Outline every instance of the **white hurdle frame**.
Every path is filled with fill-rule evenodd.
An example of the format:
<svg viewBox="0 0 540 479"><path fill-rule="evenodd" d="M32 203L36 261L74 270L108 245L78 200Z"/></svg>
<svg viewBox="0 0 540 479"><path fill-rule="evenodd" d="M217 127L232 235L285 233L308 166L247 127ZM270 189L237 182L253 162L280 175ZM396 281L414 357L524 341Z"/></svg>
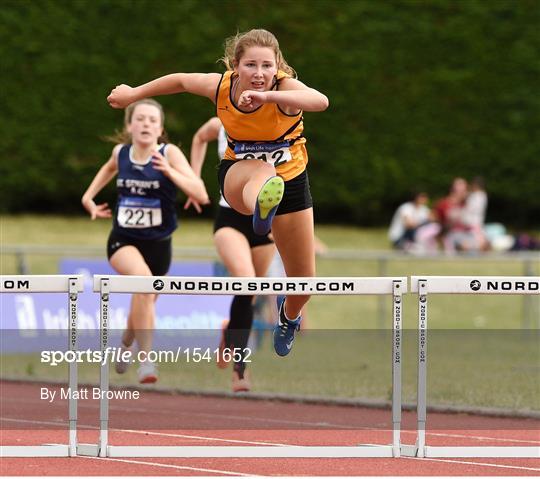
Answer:
<svg viewBox="0 0 540 479"><path fill-rule="evenodd" d="M83 292L83 279L81 275L1 275L0 293L63 293L68 295L68 347L70 351L77 351L77 320L78 316L77 303L78 293ZM77 399L70 397L68 404L69 430L69 441L68 445L52 444L20 446L0 446L0 457L71 457L77 455ZM78 389L77 362L71 362L68 367L69 377L68 384L72 391Z"/></svg>
<svg viewBox="0 0 540 479"><path fill-rule="evenodd" d="M399 457L401 453L400 435L401 419L401 366L402 294L407 292L407 277L364 277L265 278L175 277L114 276L94 275L93 291L100 293L101 321L100 346L104 350L108 344L108 322L109 298L111 293L138 293L220 295L272 295L276 293L294 295L310 294L335 295L392 295L393 304L392 367L392 412L393 432L392 445L366 445L325 447L315 446L116 446L108 444L108 421L109 413L107 396L103 393L100 405L100 433L98 451L100 457L291 457ZM107 392L109 387L108 365L101 365L100 383L102 391ZM345 291L337 289L331 290L339 283L348 283L350 290ZM329 291L320 291L323 286Z"/></svg>
<svg viewBox="0 0 540 479"><path fill-rule="evenodd" d="M402 445L402 454L406 456L441 458L465 457L486 458L490 457L499 458L503 457L516 458L540 458L540 446L426 446L427 396L427 354L428 294L518 294L539 295L540 276L411 276L411 292L418 293L418 369L417 412L417 437L415 446Z"/></svg>

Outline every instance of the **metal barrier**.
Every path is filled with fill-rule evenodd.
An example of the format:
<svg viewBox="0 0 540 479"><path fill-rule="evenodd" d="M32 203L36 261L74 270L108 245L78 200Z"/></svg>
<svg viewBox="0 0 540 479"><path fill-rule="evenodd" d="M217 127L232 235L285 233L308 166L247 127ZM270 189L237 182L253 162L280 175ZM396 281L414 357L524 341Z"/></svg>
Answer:
<svg viewBox="0 0 540 479"><path fill-rule="evenodd" d="M426 457L525 457L540 458L540 448L533 446L442 446L436 447L426 445L427 399L427 364L428 356L427 352L428 336L428 295L437 294L513 294L540 295L540 277L476 276L412 276L411 281L411 292L418 292L418 378L417 401L417 438L415 446L402 446L402 454L407 456Z"/></svg>
<svg viewBox="0 0 540 479"><path fill-rule="evenodd" d="M81 445L77 443L77 399L71 395L69 399L69 438L68 445L0 446L0 457L65 457L79 455L109 457L397 457L401 455L420 457L540 457L540 447L486 446L435 447L426 445L427 401L427 382L428 294L517 294L531 296L540 295L540 276L412 276L411 291L418 293L419 318L418 327L418 369L417 434L416 445L402 445L400 440L401 424L402 300L402 295L407 293L407 278L403 277L230 278L210 277L148 277L126 276L94 276L93 291L100 293L100 347L103 354L107 348L109 328L108 317L110 293L139 293L219 295L273 295L277 293L292 295L367 295L392 296L392 417L393 429L392 444L323 447L311 446L243 446L239 447L203 446L117 446L108 444L109 413L107 392L109 388L108 364L102 362L100 372L100 436L98 445ZM38 292L63 293L68 295L68 351L77 351L77 294L83 291L83 276L53 275L33 276L1 276L0 293L34 293ZM69 362L69 389L77 390L77 362Z"/></svg>
<svg viewBox="0 0 540 479"><path fill-rule="evenodd" d="M63 293L68 295L68 351L77 351L77 295L83 291L83 281L82 276L54 275L19 276L7 276L1 275L0 293L15 293L19 292L30 293ZM68 445L0 446L0 457L65 457L77 455L77 399L70 395L68 404L69 432ZM70 362L68 372L69 376L68 383L70 390L76 390L78 386L77 371L77 362Z"/></svg>
<svg viewBox="0 0 540 479"><path fill-rule="evenodd" d="M200 294L270 295L277 294L300 295L391 295L393 299L392 372L392 406L393 440L391 445L366 445L335 447L297 446L150 446L116 446L108 444L108 401L106 395L109 386L108 367L102 364L100 384L102 391L102 397L100 405L100 437L97 454L102 457L319 457L400 457L401 395L401 350L402 294L407 292L407 277L389 278L325 277L307 278L243 278L106 276L96 275L94 279L94 291L100 293L101 301L101 347L103 352L107 347L108 339L108 315L110 295L116 293Z"/></svg>
<svg viewBox="0 0 540 479"><path fill-rule="evenodd" d="M397 251L383 250L332 249L319 256L319 260L375 262L375 276L382 277L389 275L389 266L395 262L406 262L419 263L434 262L449 263L457 260L472 263L496 262L505 263L521 263L521 274L525 276L534 276L540 265L540 252L529 251L500 253L496 252L487 252L475 255L467 254L448 255L443 253L432 255L413 255ZM49 255L62 257L80 255L87 255L103 256L104 252L103 247L84 246L24 245L8 245L2 245L1 255L13 255L16 259L17 273L22 275L32 273L28 260L28 255ZM533 302L534 298L526 294L523 298L522 328L527 329L539 324L540 301ZM180 248L173 249L173 258L178 259L204 258L218 261L218 257L215 248L204 247ZM379 299L377 316L379 328L384 328L389 316L383 295Z"/></svg>

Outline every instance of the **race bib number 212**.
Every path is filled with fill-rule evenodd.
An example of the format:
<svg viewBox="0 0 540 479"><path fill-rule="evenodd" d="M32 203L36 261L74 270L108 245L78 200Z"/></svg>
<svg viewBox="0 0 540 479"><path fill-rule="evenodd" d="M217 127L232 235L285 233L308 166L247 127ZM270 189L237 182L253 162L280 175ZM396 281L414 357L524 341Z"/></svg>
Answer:
<svg viewBox="0 0 540 479"><path fill-rule="evenodd" d="M281 141L279 142L244 143L239 142L235 144L234 150L236 159L240 160L257 159L264 161L271 164L276 167L292 159L289 141Z"/></svg>

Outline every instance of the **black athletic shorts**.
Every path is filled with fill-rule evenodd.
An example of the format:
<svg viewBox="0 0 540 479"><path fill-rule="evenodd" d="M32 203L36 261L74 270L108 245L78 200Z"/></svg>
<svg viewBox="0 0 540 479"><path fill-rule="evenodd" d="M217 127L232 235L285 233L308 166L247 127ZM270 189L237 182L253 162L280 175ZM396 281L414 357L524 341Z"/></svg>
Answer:
<svg viewBox="0 0 540 479"><path fill-rule="evenodd" d="M261 236L254 233L252 221L253 216L240 214L232 208L221 206L220 205L214 223L214 233L224 227L230 227L237 230L245 236L251 248L268 244L272 244L273 242L268 235Z"/></svg>
<svg viewBox="0 0 540 479"><path fill-rule="evenodd" d="M166 275L170 267L172 259L172 236L157 240L139 240L126 237L113 230L112 229L107 242L107 256L109 260L114 253L122 247L130 245L135 247L140 252L151 271L154 276L161 276Z"/></svg>
<svg viewBox="0 0 540 479"><path fill-rule="evenodd" d="M307 170L304 170L300 175L288 181L285 181L285 189L283 198L277 210L276 215L280 215L304 210L312 207L313 203L311 195ZM218 170L218 179L221 191L223 194L224 188L225 177L229 169L236 161L223 159L220 163Z"/></svg>

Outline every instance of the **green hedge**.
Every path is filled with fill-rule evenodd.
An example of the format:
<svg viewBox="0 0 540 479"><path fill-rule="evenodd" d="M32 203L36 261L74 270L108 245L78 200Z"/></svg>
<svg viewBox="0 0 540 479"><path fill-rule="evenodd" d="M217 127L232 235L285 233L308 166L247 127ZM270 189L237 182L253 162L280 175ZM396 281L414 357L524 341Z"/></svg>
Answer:
<svg viewBox="0 0 540 479"><path fill-rule="evenodd" d="M418 185L435 197L444 195L453 176L485 176L490 197L489 219L516 225L538 226L540 215L540 107L537 82L540 77L540 6L536 0L497 1L335 0L306 1L260 0L254 9L252 2L205 0L91 0L4 0L0 15L0 29L2 132L0 174L0 209L5 212L38 211L80 213L80 196L113 147L100 139L121 126L122 113L109 108L104 98L116 83L137 84L174 71L222 71L216 61L222 54L223 39L239 30L262 26L276 32L287 60L295 67L301 80L328 95L331 105L325 113L305 114L305 130L309 143L311 183L318 221L386 225L395 207ZM193 133L213 112L213 104L202 98L179 95L161 98L167 112L167 129L172 140L181 142L187 155ZM213 148L203 174L212 195L217 195ZM108 189L102 199L113 200L115 191Z"/></svg>

